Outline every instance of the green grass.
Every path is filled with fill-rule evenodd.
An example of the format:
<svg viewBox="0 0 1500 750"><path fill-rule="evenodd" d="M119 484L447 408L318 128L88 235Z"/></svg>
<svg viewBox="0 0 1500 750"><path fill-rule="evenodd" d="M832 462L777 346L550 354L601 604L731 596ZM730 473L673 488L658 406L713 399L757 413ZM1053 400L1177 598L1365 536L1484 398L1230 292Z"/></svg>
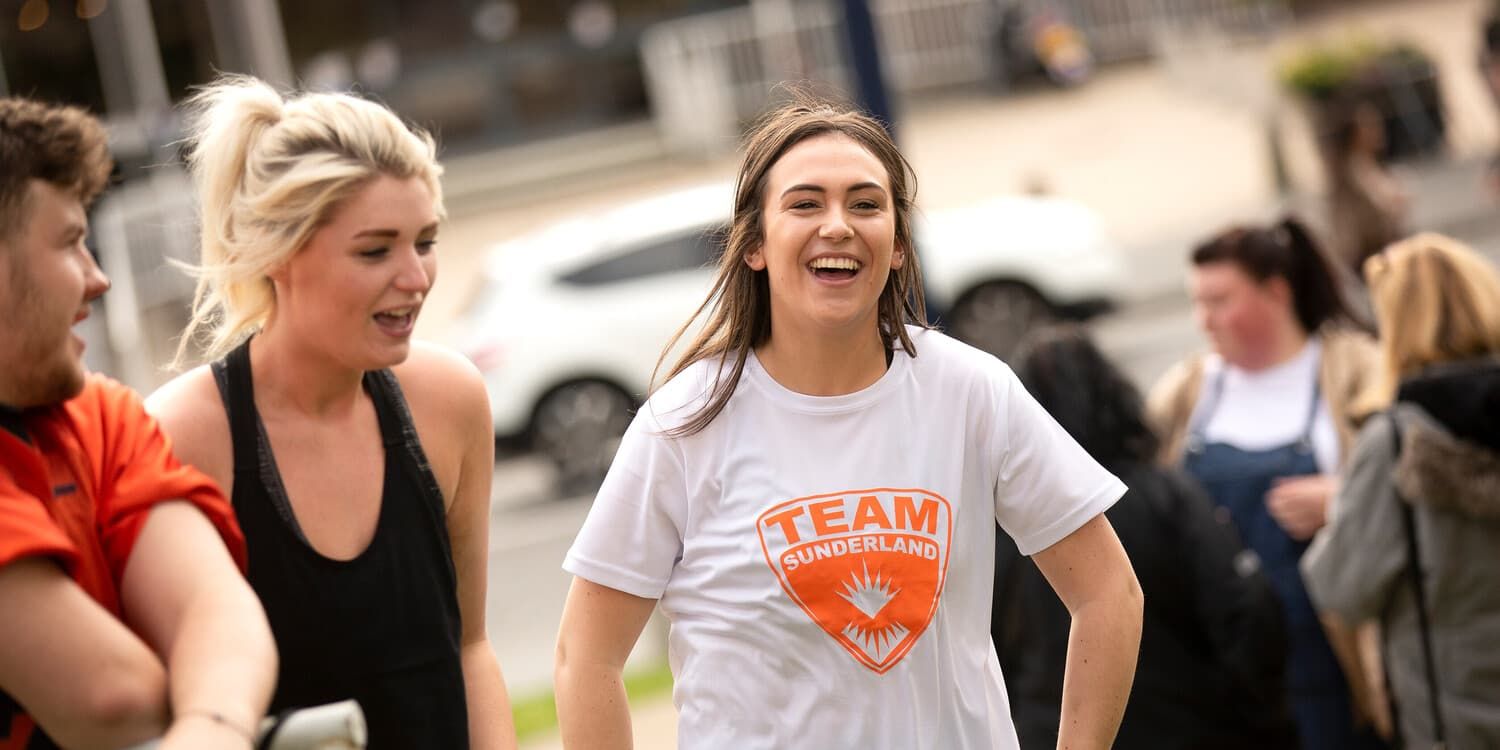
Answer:
<svg viewBox="0 0 1500 750"><path fill-rule="evenodd" d="M512 710L518 739L523 741L557 727L557 720L554 694L550 690L538 694L512 699ZM631 701L658 696L669 692L673 683L670 669L665 662L654 666L627 672L624 678L627 695Z"/></svg>

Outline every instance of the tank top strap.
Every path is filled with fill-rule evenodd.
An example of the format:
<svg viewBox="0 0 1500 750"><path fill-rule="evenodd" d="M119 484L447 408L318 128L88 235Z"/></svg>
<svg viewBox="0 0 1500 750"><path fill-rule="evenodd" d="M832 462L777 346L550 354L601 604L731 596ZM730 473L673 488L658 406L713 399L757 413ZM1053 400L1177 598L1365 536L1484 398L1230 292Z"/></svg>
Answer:
<svg viewBox="0 0 1500 750"><path fill-rule="evenodd" d="M1200 402L1190 416L1187 432L1187 438L1190 450L1207 445L1206 430L1219 405L1222 398L1226 376L1225 368L1221 367L1209 375L1209 380L1200 386Z"/></svg>
<svg viewBox="0 0 1500 750"><path fill-rule="evenodd" d="M404 446L409 440L415 440L415 431L394 375L388 370L366 371L363 377L363 383L366 390L370 395L376 412L383 443L387 450Z"/></svg>
<svg viewBox="0 0 1500 750"><path fill-rule="evenodd" d="M1312 443L1313 434L1316 423L1319 407L1322 403L1321 379L1319 375L1321 370L1321 360L1319 366L1315 368L1313 381L1312 392L1309 409L1305 421L1303 431L1300 438L1301 443L1310 447Z"/></svg>
<svg viewBox="0 0 1500 750"><path fill-rule="evenodd" d="M249 338L222 359L213 363L211 368L228 416L234 459L234 473L258 474L260 466L258 416L254 401L253 378L250 363Z"/></svg>
<svg viewBox="0 0 1500 750"><path fill-rule="evenodd" d="M374 403L387 450L388 462L395 455L401 456L415 473L414 477L429 509L434 511L440 523L447 515L442 492L420 441L409 408L398 380L390 369L366 372L365 383Z"/></svg>

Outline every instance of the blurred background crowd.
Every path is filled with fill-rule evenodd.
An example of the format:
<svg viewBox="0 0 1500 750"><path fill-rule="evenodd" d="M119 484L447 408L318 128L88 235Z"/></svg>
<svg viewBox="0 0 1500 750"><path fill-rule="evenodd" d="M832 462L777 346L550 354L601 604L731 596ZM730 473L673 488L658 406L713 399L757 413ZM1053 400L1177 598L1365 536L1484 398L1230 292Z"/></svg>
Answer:
<svg viewBox="0 0 1500 750"><path fill-rule="evenodd" d="M176 143L183 137L174 104L218 71L251 73L284 87L361 92L439 136L449 216L441 232L439 279L417 331L462 350L486 374L500 455L495 470L489 626L516 703L518 728L533 748L549 745L551 648L568 579L558 566L633 410L649 388L661 347L703 298L728 208L738 134L795 80L858 101L887 120L920 177L918 238L932 323L1011 362L1049 410L1048 391L1120 417L1105 424L1053 414L1136 488L1156 512L1187 519L1182 560L1243 583L1248 599L1291 596L1281 581L1327 522L1327 512L1297 527L1290 568L1266 555L1240 516L1226 534L1220 493L1153 466L1194 439L1191 424L1149 419L1140 397L1200 351L1217 350L1222 368L1238 364L1204 309L1204 269L1225 260L1298 289L1293 268L1254 265L1261 241L1325 257L1343 307L1328 317L1371 333L1381 316L1366 287L1365 260L1418 231L1442 232L1493 262L1500 256L1500 116L1500 4L1484 0L260 0L8 0L0 5L0 92L88 106L109 123L117 183L94 208L92 246L116 285L87 323L89 365L146 392L161 383L189 308L191 280L172 264L195 256L193 208ZM1251 687L1285 678L1255 672L1287 648L1288 613L1256 613L1224 616L1193 641ZM1001 658L1045 655L1050 613L1002 611L1002 603L1050 598L1023 560L997 577L996 634ZM673 727L661 630L644 637L633 660L639 747L670 747ZM1019 713L1038 701L1044 727L1049 686L1026 681L1026 663L1006 662L1024 745L1044 746ZM1362 728L1390 729L1375 707L1384 686L1363 678L1345 681ZM1305 475L1350 467L1355 426L1332 425L1337 445ZM1379 633L1352 634L1340 665L1379 658ZM1146 516L1113 519L1125 540L1160 540ZM1267 737L1294 706L1260 694ZM1336 348L1315 319L1301 333L1320 339L1326 361ZM1036 333L1059 321L1082 324L1044 341ZM1168 593L1218 583L1182 579L1164 584ZM1500 423L1494 400L1475 405L1479 417ZM1292 388L1282 400L1307 410L1306 395ZM1264 559L1246 563L1242 543Z"/></svg>

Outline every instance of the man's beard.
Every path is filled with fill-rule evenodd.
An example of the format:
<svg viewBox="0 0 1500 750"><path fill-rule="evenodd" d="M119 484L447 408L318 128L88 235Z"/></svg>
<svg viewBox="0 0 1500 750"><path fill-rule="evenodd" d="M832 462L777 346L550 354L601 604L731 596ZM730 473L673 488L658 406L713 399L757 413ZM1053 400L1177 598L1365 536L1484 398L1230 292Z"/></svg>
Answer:
<svg viewBox="0 0 1500 750"><path fill-rule="evenodd" d="M17 378L9 385L13 396L19 402L8 405L19 408L29 408L54 405L64 402L78 395L84 384L84 373L82 365L71 351L71 335L67 335L59 344L49 347L32 342L22 348L21 361L13 365L11 371Z"/></svg>

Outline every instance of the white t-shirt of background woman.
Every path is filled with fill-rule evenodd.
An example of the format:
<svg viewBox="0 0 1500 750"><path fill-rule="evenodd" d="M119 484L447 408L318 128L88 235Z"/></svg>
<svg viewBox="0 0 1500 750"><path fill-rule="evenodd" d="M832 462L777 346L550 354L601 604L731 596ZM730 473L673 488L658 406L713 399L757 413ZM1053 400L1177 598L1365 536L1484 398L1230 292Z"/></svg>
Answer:
<svg viewBox="0 0 1500 750"><path fill-rule="evenodd" d="M1207 442L1222 442L1247 451L1266 450L1296 442L1306 429L1320 371L1322 346L1319 338L1312 336L1296 355L1284 363L1258 371L1250 371L1228 364L1217 354L1207 355L1200 394L1191 423L1198 424L1202 410L1211 406L1215 378L1223 377L1222 389L1209 419L1203 427ZM1314 456L1320 472L1333 475L1339 471L1339 438L1326 397L1319 395L1311 437Z"/></svg>
<svg viewBox="0 0 1500 750"><path fill-rule="evenodd" d="M885 375L857 393L823 398L794 393L775 382L752 355L726 408L701 433L671 438L662 430L684 423L706 400L720 362L699 362L662 387L637 414L563 567L573 575L637 596L656 599L670 623L669 651L683 750L831 749L908 750L1016 749L1017 742L990 630L996 520L1029 556L1052 545L1113 504L1126 491L1122 483L1092 460L1034 401L1003 362L936 332L911 329L918 357L897 350Z"/></svg>

